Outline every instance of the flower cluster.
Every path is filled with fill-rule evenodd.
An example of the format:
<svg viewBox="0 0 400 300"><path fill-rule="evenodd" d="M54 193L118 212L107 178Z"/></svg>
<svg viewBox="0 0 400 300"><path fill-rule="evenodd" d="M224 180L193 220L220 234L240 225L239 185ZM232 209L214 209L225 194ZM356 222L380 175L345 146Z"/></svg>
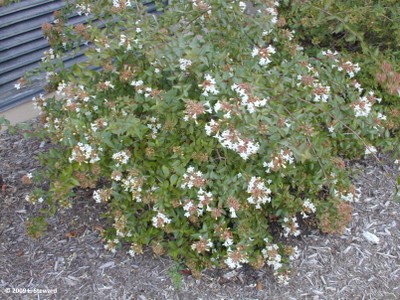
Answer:
<svg viewBox="0 0 400 300"><path fill-rule="evenodd" d="M143 247L140 245L136 243L132 243L129 249L128 253L131 257L135 257L138 254L143 254Z"/></svg>
<svg viewBox="0 0 400 300"><path fill-rule="evenodd" d="M304 219L308 218L309 214L315 213L316 212L316 208L314 204L314 203L311 202L310 199L305 199L303 203L303 210L300 212L302 216Z"/></svg>
<svg viewBox="0 0 400 300"><path fill-rule="evenodd" d="M361 70L358 63L355 64L349 61L346 61L337 67L338 70L341 71L345 71L351 79L352 78Z"/></svg>
<svg viewBox="0 0 400 300"><path fill-rule="evenodd" d="M308 72L312 74L310 76L309 74L303 75L298 75L297 78L299 81L296 86L304 85L303 86L312 88L313 101L316 102L326 102L329 98L331 93L331 89L330 86L321 84L318 78L319 77L319 73L315 69L315 68L310 65L307 65Z"/></svg>
<svg viewBox="0 0 400 300"><path fill-rule="evenodd" d="M75 161L79 163L90 163L92 164L100 160L100 159L95 149L90 145L79 142L78 144L73 147L71 155L69 159L69 163Z"/></svg>
<svg viewBox="0 0 400 300"><path fill-rule="evenodd" d="M260 107L264 107L269 99L265 99L267 98L261 99L259 98L250 94L249 88L247 85L243 84L233 84L231 87L232 90L236 92L239 96L241 100L241 105L245 107L249 113L253 113L255 112L255 108Z"/></svg>
<svg viewBox="0 0 400 300"><path fill-rule="evenodd" d="M43 197L39 197L35 195L26 195L25 198L26 201L32 204L43 203L44 201Z"/></svg>
<svg viewBox="0 0 400 300"><path fill-rule="evenodd" d="M257 209L261 209L261 204L270 203L271 201L271 196L270 198L271 193L272 193L270 189L266 187L265 182L259 177L252 177L248 183L247 192L251 194L251 196L247 198L247 201L251 204L255 204Z"/></svg>
<svg viewBox="0 0 400 300"><path fill-rule="evenodd" d="M116 167L117 166L121 166L119 165L127 164L131 156L131 155L130 151L126 150L125 151L121 151L113 154L112 157L115 161L117 161Z"/></svg>
<svg viewBox="0 0 400 300"><path fill-rule="evenodd" d="M365 154L365 155L374 154L378 151L377 150L375 146L369 145L367 147L366 145Z"/></svg>
<svg viewBox="0 0 400 300"><path fill-rule="evenodd" d="M142 95L142 94L147 98L154 95L158 91L153 91L153 89L151 87L145 86L143 80L136 80L138 81L133 80L131 83L132 86L134 86L135 90L138 93L136 94Z"/></svg>
<svg viewBox="0 0 400 300"><path fill-rule="evenodd" d="M41 58L42 62L50 62L50 61L60 57L58 54L56 54L53 48L50 48L42 53L45 55Z"/></svg>
<svg viewBox="0 0 400 300"><path fill-rule="evenodd" d="M270 45L265 48L262 48L254 47L251 56L252 54L252 57L258 56L259 58L259 65L261 66L265 66L271 63L272 62L270 59L271 55L276 53L276 49L271 45Z"/></svg>
<svg viewBox="0 0 400 300"><path fill-rule="evenodd" d="M221 92L217 89L216 84L216 80L209 74L205 74L203 83L198 86L203 88L203 92L202 95L207 97L208 96L211 94L213 95L217 95Z"/></svg>
<svg viewBox="0 0 400 300"><path fill-rule="evenodd" d="M228 129L219 134L218 134L213 137L217 138L220 143L223 147L227 148L236 152L245 160L246 160L252 155L257 153L260 147L260 144L249 138L242 138L239 132L233 129ZM209 130L205 129L209 132Z"/></svg>
<svg viewBox="0 0 400 300"><path fill-rule="evenodd" d="M96 202L97 203L104 203L110 200L111 196L112 189L100 189L93 192L93 198Z"/></svg>
<svg viewBox="0 0 400 300"><path fill-rule="evenodd" d="M203 209L205 206L207 211L211 211L210 204L213 200L213 196L211 192L207 192L200 188L197 194L197 195L199 202L198 207L199 209Z"/></svg>
<svg viewBox="0 0 400 300"><path fill-rule="evenodd" d="M206 110L205 109L204 105L200 102L199 102L192 100L188 100L186 104L186 108L185 112L184 121L188 121L190 119L197 120L197 117L205 113Z"/></svg>
<svg viewBox="0 0 400 300"><path fill-rule="evenodd" d="M88 16L91 12L91 6L87 3L78 3L80 4L76 4L77 14L80 16L84 14L84 15Z"/></svg>
<svg viewBox="0 0 400 300"><path fill-rule="evenodd" d="M282 226L284 230L284 236L287 237L290 235L296 236L300 235L301 232L299 230L299 225L297 222L297 218L294 216L289 218L287 217L283 218L283 221Z"/></svg>
<svg viewBox="0 0 400 300"><path fill-rule="evenodd" d="M267 168L266 173L270 173L272 169L272 171L276 172L282 168L284 169L287 168L287 164L293 164L294 160L293 154L291 150L287 149L285 150L281 150L279 154L274 155L269 163L263 162L263 166Z"/></svg>
<svg viewBox="0 0 400 300"><path fill-rule="evenodd" d="M268 7L265 10L266 14L270 16L271 18L270 22L274 25L275 24L278 22L278 13L279 1L269 1L266 3Z"/></svg>
<svg viewBox="0 0 400 300"><path fill-rule="evenodd" d="M32 184L32 181L33 177L32 173L27 173L27 174L23 176L21 180L23 184Z"/></svg>
<svg viewBox="0 0 400 300"><path fill-rule="evenodd" d="M210 122L207 123L204 128L208 136L211 136L212 133L215 133L214 137L218 136L218 133L220 129L220 124L213 119L211 119Z"/></svg>
<svg viewBox="0 0 400 300"><path fill-rule="evenodd" d="M243 263L248 263L248 258L245 252L244 251L243 247L239 246L238 245L236 250L233 250L229 247L227 250L227 257L224 261L227 266L231 269L237 269L241 268Z"/></svg>
<svg viewBox="0 0 400 300"><path fill-rule="evenodd" d="M210 192L205 192L201 187L197 193L198 202L196 203L194 200L190 199L184 200L186 201L182 204L183 208L184 212L185 210L184 216L188 218L193 217L199 216L203 215L205 206L207 211L212 212L213 210L210 205L213 200L212 193Z"/></svg>
<svg viewBox="0 0 400 300"><path fill-rule="evenodd" d="M194 8L203 11L207 11L208 14L212 13L211 12L211 6L204 2L205 1L199 0L190 0L190 2L192 2Z"/></svg>
<svg viewBox="0 0 400 300"><path fill-rule="evenodd" d="M157 215L152 218L152 223L155 228L161 228L165 227L166 224L170 224L171 223L171 219L169 218L163 213L155 209L155 210L157 213Z"/></svg>
<svg viewBox="0 0 400 300"><path fill-rule="evenodd" d="M193 243L191 246L192 250L197 251L195 252L200 253L209 252L213 246L211 239L208 239L201 237L198 242Z"/></svg>
<svg viewBox="0 0 400 300"><path fill-rule="evenodd" d="M133 50L131 42L132 42L132 40L128 38L127 37L125 34L121 34L120 37L119 46L122 47L126 48L126 51L130 51ZM137 44L137 39L136 42Z"/></svg>
<svg viewBox="0 0 400 300"><path fill-rule="evenodd" d="M116 249L120 242L119 241L116 237L115 239L108 239L106 245L104 245L104 249L105 249L111 252L112 253L116 253Z"/></svg>
<svg viewBox="0 0 400 300"><path fill-rule="evenodd" d="M131 7L131 1L129 0L113 0L113 7L114 7L118 9L123 9L127 7Z"/></svg>
<svg viewBox="0 0 400 300"><path fill-rule="evenodd" d="M157 119L156 117L152 117L150 120L150 123L147 124L147 127L150 129L151 133L151 137L154 139L156 139L160 129L161 129L162 125L161 123L157 123Z"/></svg>
<svg viewBox="0 0 400 300"><path fill-rule="evenodd" d="M128 220L126 216L124 215L119 211L118 210L116 214L115 214L113 227L116 229L116 235L119 237L130 237L133 235L132 234L127 228L127 224Z"/></svg>
<svg viewBox="0 0 400 300"><path fill-rule="evenodd" d="M181 58L179 60L180 68L182 71L186 71L188 67L192 65L192 61L187 59Z"/></svg>
<svg viewBox="0 0 400 300"><path fill-rule="evenodd" d="M203 214L203 209L198 207L194 202L193 200L189 199L183 203L183 207L184 211L185 211L184 216L188 218L195 216L199 216Z"/></svg>
<svg viewBox="0 0 400 300"><path fill-rule="evenodd" d="M338 54L335 50L335 52L331 52L329 49L327 52L323 51L323 55L327 56L332 59L333 59L336 64L332 64L332 68L337 68L338 71L342 72L342 71L346 72L349 77L349 78L353 78L361 69L358 63L355 64L350 61L345 61L339 60L336 58Z"/></svg>
<svg viewBox="0 0 400 300"><path fill-rule="evenodd" d="M368 117L371 112L372 107L375 102L381 102L381 99L375 97L373 92L369 92L368 95L360 97L358 101L352 104L352 107L355 113L356 118L357 117Z"/></svg>
<svg viewBox="0 0 400 300"><path fill-rule="evenodd" d="M142 202L142 189L143 179L138 177L134 175L129 175L128 177L121 180L122 181L122 185L125 191L130 192L132 196L133 197L131 198L137 202Z"/></svg>
<svg viewBox="0 0 400 300"><path fill-rule="evenodd" d="M265 238L266 246L262 251L262 253L264 257L267 261L267 265L273 267L273 268L275 272L279 270L283 266L282 261L282 257L279 253L279 246L275 244L270 244L267 238L266 240Z"/></svg>
<svg viewBox="0 0 400 300"><path fill-rule="evenodd" d="M334 189L334 196L341 199L343 201L352 203L355 202L359 202L361 195L361 190L360 188L356 188L353 186L351 186L348 191L344 190L337 191L339 190Z"/></svg>
<svg viewBox="0 0 400 300"><path fill-rule="evenodd" d="M227 203L229 210L231 219L232 218L237 218L237 214L236 213L240 208L241 206L239 202L236 198L232 197L230 197L227 199Z"/></svg>
<svg viewBox="0 0 400 300"><path fill-rule="evenodd" d="M329 86L325 86L317 82L316 81L313 85L313 88L314 102L321 102L319 101L325 102L329 99L330 93L330 88Z"/></svg>
<svg viewBox="0 0 400 300"><path fill-rule="evenodd" d="M186 172L183 176L183 181L184 181L181 185L182 190L183 189L190 189L194 187L199 188L203 187L206 183L206 181L203 177L203 173L200 171L195 171L194 167L191 166L187 168Z"/></svg>

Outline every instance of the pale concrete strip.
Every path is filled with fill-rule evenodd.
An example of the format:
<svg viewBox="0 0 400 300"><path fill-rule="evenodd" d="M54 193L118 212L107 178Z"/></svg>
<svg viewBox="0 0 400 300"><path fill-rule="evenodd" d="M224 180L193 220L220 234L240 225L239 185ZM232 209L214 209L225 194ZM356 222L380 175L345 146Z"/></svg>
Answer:
<svg viewBox="0 0 400 300"><path fill-rule="evenodd" d="M39 110L35 109L34 109L32 100L28 102L23 104L22 104L8 110L1 112L0 111L0 116L3 116L10 121L12 125L13 125L31 120L35 118L39 115Z"/></svg>

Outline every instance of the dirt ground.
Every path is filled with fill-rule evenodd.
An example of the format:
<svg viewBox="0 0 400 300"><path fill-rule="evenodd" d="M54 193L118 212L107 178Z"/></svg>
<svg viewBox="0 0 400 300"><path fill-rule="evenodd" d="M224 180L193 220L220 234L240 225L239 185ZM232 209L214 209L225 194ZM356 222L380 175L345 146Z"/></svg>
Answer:
<svg viewBox="0 0 400 300"><path fill-rule="evenodd" d="M354 183L362 190L362 199L353 206L352 221L342 236L321 234L316 230L295 240L302 253L294 267L289 286L278 286L267 268L257 271L245 267L237 271L223 270L213 270L205 271L201 280L197 280L191 276L176 271L176 264L166 257L158 258L152 256L151 251L145 251L144 255L132 258L123 250L113 254L105 250L98 231L101 211L88 192L82 191L71 211L59 212L51 219L46 235L38 239L31 238L27 235L25 223L37 209L24 200L32 187L21 182L22 176L42 167L34 157L50 146L35 139L24 140L20 132L13 136L4 131L0 136L0 241L0 299L136 299L140 300L153 299L342 299L400 299L400 204L392 200L394 191L397 168L391 161L383 156L384 165L380 166L372 160L355 163L353 167L361 170ZM375 242L368 237L368 232L378 238Z"/></svg>

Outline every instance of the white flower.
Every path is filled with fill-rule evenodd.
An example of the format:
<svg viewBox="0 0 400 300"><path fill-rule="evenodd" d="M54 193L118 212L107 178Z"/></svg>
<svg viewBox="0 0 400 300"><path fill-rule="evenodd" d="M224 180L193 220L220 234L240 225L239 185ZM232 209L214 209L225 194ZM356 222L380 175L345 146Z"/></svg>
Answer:
<svg viewBox="0 0 400 300"><path fill-rule="evenodd" d="M247 138L242 139L237 131L232 129L233 130L229 129L224 131L219 135L213 136L218 139L222 146L227 148L236 152L245 160L246 160L252 155L257 153L260 147L259 143Z"/></svg>
<svg viewBox="0 0 400 300"><path fill-rule="evenodd" d="M359 202L361 195L361 190L360 188L356 188L353 192L340 192L335 189L334 188L334 193L335 197L340 197L341 200L352 203L353 202Z"/></svg>
<svg viewBox="0 0 400 300"><path fill-rule="evenodd" d="M314 204L314 203L311 202L310 199L305 199L303 203L303 211L301 211L301 214L304 219L307 218L308 218L308 214L314 213L316 212L316 208Z"/></svg>
<svg viewBox="0 0 400 300"><path fill-rule="evenodd" d="M220 93L218 89L216 87L216 80L209 74L205 74L204 79L205 77L205 81L199 86L203 87L203 91L202 95L205 96L209 96L209 94L217 95Z"/></svg>
<svg viewBox="0 0 400 300"><path fill-rule="evenodd" d="M152 218L152 222L154 227L158 228L162 228L166 226L164 225L167 224L171 223L171 219L170 219L164 214L160 212L157 212L157 215Z"/></svg>
<svg viewBox="0 0 400 300"><path fill-rule="evenodd" d="M119 151L121 152L114 153L112 156L112 158L118 162L117 165L118 167L121 164L127 164L129 160L130 156L130 154L128 152L124 151Z"/></svg>
<svg viewBox="0 0 400 300"><path fill-rule="evenodd" d="M85 14L87 16L91 13L91 9L89 4L85 4L83 3L81 4L77 4L76 7L78 16L79 15Z"/></svg>
<svg viewBox="0 0 400 300"><path fill-rule="evenodd" d="M113 6L117 8L119 8L123 7L124 4L126 8L127 7L130 7L131 5L131 4L130 0L122 0L122 2L121 4L121 0L113 0Z"/></svg>
<svg viewBox="0 0 400 300"><path fill-rule="evenodd" d="M387 119L387 117L381 113L378 113L377 117L378 119L383 121Z"/></svg>
<svg viewBox="0 0 400 300"><path fill-rule="evenodd" d="M322 101L323 102L327 102L328 99L330 94L330 87L328 86L324 86L321 84L317 82L316 81L313 85L314 102L318 102Z"/></svg>
<svg viewBox="0 0 400 300"><path fill-rule="evenodd" d="M247 193L251 193L251 196L247 198L247 200L250 204L254 204L256 205L256 209L261 209L261 204L269 203L272 199L271 200L270 194L272 193L270 189L266 187L265 183L260 177L256 177L252 176L250 180L247 189Z"/></svg>
<svg viewBox="0 0 400 300"><path fill-rule="evenodd" d="M179 60L180 66L180 68L182 71L186 71L187 67L191 66L192 65L192 61L187 59L181 58Z"/></svg>
<svg viewBox="0 0 400 300"><path fill-rule="evenodd" d="M242 12L244 12L245 11L247 6L245 2L241 1L239 2L239 6Z"/></svg>
<svg viewBox="0 0 400 300"><path fill-rule="evenodd" d="M373 146L366 146L365 153L365 155L371 154L375 154L377 151L377 149Z"/></svg>
<svg viewBox="0 0 400 300"><path fill-rule="evenodd" d="M259 53L259 49L256 47L254 47L252 53L251 52L252 57L254 57L258 55Z"/></svg>
<svg viewBox="0 0 400 300"><path fill-rule="evenodd" d="M96 203L100 203L102 202L101 199L100 193L98 191L94 191L93 194L93 199L94 199Z"/></svg>
<svg viewBox="0 0 400 300"><path fill-rule="evenodd" d="M97 154L94 149L90 145L79 142L73 149L71 155L69 159L70 162L74 161L74 160L80 163L82 162L89 163L94 163L100 160L99 156Z"/></svg>
<svg viewBox="0 0 400 300"><path fill-rule="evenodd" d="M241 268L243 263L247 263L249 261L248 260L244 254L238 253L238 250L234 251L230 248L227 249L227 254L228 256L224 261L227 266L231 269L237 269Z"/></svg>
<svg viewBox="0 0 400 300"><path fill-rule="evenodd" d="M361 97L358 102L353 105L353 108L355 112L355 116L358 117L366 117L370 114L372 106L372 104L368 99L368 98L364 96L365 97Z"/></svg>
<svg viewBox="0 0 400 300"><path fill-rule="evenodd" d="M190 166L191 167L188 167L186 172L183 176L183 181L184 181L181 186L182 189L186 189L186 188L190 189L194 187L200 188L205 185L206 181L203 177L203 173L200 171L195 172L194 167Z"/></svg>
<svg viewBox="0 0 400 300"><path fill-rule="evenodd" d="M271 63L270 57L271 55L276 53L276 49L271 45L270 45L265 48L260 48L254 47L252 53L251 52L252 57L258 56L260 57L259 61L259 65L261 66L265 66Z"/></svg>

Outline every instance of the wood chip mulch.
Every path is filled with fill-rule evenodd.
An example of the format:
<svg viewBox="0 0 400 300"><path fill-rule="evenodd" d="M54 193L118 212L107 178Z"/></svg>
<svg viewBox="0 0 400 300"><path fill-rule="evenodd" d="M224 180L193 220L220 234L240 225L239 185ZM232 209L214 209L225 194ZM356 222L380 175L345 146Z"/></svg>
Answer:
<svg viewBox="0 0 400 300"><path fill-rule="evenodd" d="M197 280L189 274L183 273L181 284L173 282L175 263L166 257L156 258L147 249L142 256L131 258L124 250L113 254L104 249L99 232L101 224L101 208L83 190L72 209L64 212L58 212L51 219L46 235L38 239L33 239L27 235L25 223L38 208L31 205L24 199L33 186L23 184L20 179L26 174L42 167L35 158L40 153L46 151L49 145L35 139L24 139L21 132L13 136L4 131L0 137L0 299L185 299L284 299L400 299L400 204L393 200L397 166L383 156L384 166L377 165L372 159L353 164L360 172L355 181L356 186L361 188L362 194L360 202L353 204L352 220L343 235L324 235L314 230L294 241L303 252L295 265L289 286L280 286L276 284L267 268L257 271L245 267L237 271L223 270L205 271L201 280Z"/></svg>

